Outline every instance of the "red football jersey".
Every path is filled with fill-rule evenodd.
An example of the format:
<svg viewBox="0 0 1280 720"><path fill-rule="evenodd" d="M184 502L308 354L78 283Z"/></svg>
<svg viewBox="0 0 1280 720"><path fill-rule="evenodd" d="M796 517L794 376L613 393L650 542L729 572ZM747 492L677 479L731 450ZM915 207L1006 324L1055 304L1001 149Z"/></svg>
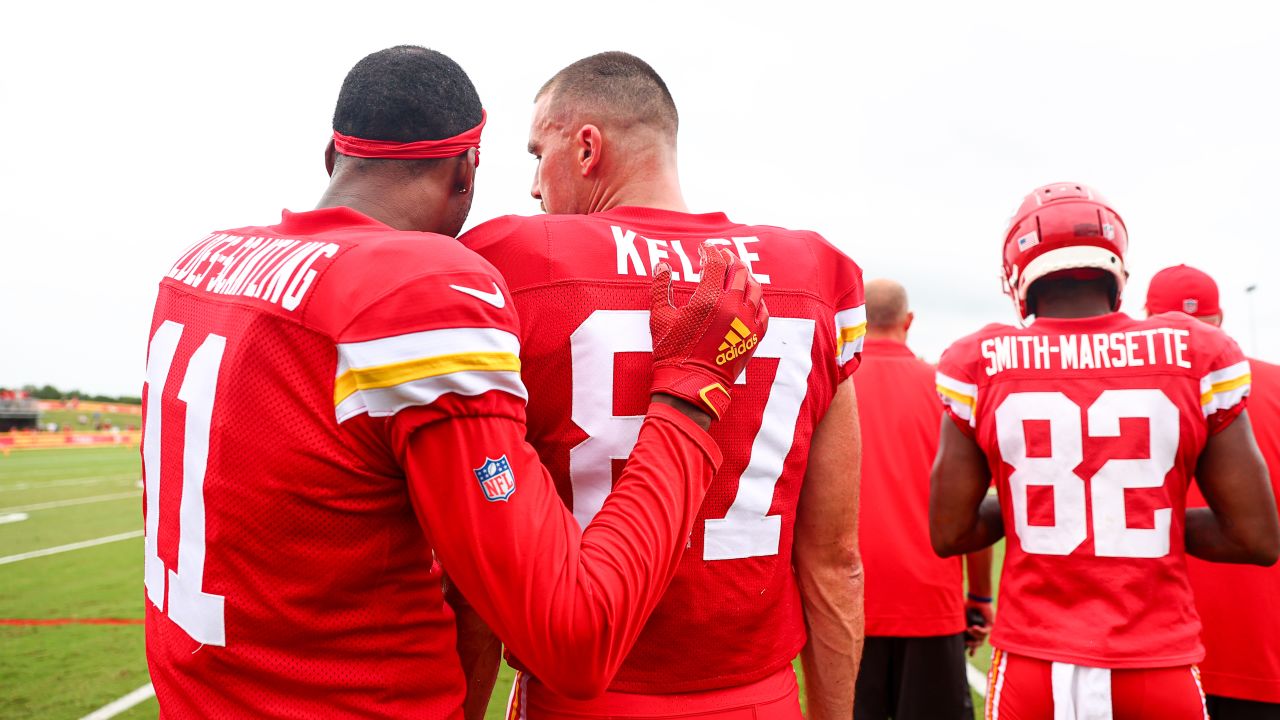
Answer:
<svg viewBox="0 0 1280 720"><path fill-rule="evenodd" d="M529 390L529 437L558 484L562 497L582 524L591 520L611 490L616 472L631 451L650 387L648 313L652 267L663 260L672 265L679 303L691 293L699 272L698 246L707 240L723 244L746 263L762 285L771 317L768 331L734 393L730 412L711 429L726 459L702 506L679 571L611 688L618 691L643 693L686 692L738 685L763 678L792 660L806 641L801 602L791 562L792 528L814 428L827 409L837 384L856 369L865 325L861 271L850 259L815 233L736 224L722 214L690 214L624 206L599 214L499 218L471 230L461 241L491 262L506 278L521 319L524 381Z"/></svg>
<svg viewBox="0 0 1280 720"><path fill-rule="evenodd" d="M883 339L866 339L861 366L855 378L863 447L860 498L859 536L865 579L865 631L868 636L918 637L958 634L964 629L963 574L960 557L938 558L929 540L929 476L938 443L940 410L935 389L935 368L916 357L904 343Z"/></svg>
<svg viewBox="0 0 1280 720"><path fill-rule="evenodd" d="M1188 567L1197 606L1204 627L1202 636L1207 654L1200 666L1205 693L1280 704L1280 624L1277 620L1277 607L1280 602L1280 564L1269 567L1207 562L1196 558L1188 558ZM1260 449L1268 467L1274 492L1280 497L1280 366L1251 359L1251 390L1249 400L1249 416ZM1188 503L1188 507L1205 507L1206 503L1197 485L1193 484Z"/></svg>
<svg viewBox="0 0 1280 720"><path fill-rule="evenodd" d="M693 523L697 493L711 483L716 457L708 436L680 413L659 408L641 430L641 440L619 492L628 508L612 504L584 535L563 505L524 435L517 317L493 268L450 238L394 230L347 208L284 215L282 224L212 234L184 253L160 284L149 347L144 395L146 654L163 715L170 717L458 718L465 686L455 648L454 617L443 601L441 566L504 640L569 685L604 686L598 675L616 669L677 566L675 558Z"/></svg>
<svg viewBox="0 0 1280 720"><path fill-rule="evenodd" d="M1236 343L1220 331L1176 312L1139 320L1117 313L1084 319L1039 319L1026 329L992 324L952 345L941 359L937 380L948 414L985 451L999 495L1007 541L1000 591L1000 614L991 642L1002 650L1041 659L1108 668L1160 667L1194 663L1204 655L1185 565L1184 517L1187 488L1208 436L1228 424L1243 410L1250 370Z"/></svg>

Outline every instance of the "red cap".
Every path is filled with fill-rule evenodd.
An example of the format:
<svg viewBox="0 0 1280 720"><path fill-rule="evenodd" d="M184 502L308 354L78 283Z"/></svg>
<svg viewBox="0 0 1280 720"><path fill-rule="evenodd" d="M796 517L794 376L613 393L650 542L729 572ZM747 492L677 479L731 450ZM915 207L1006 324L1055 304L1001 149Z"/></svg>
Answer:
<svg viewBox="0 0 1280 720"><path fill-rule="evenodd" d="M1159 271L1151 280L1148 289L1146 303L1147 312L1152 315L1172 311L1182 312L1195 317L1207 317L1221 314L1219 303L1219 291L1215 282L1209 275L1198 269L1185 265L1177 265Z"/></svg>

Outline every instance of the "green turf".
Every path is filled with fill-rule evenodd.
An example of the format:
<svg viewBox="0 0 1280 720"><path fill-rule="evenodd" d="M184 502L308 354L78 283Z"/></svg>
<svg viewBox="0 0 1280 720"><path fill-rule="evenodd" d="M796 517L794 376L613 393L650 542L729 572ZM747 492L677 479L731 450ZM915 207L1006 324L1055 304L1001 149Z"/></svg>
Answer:
<svg viewBox="0 0 1280 720"><path fill-rule="evenodd" d="M113 413L104 413L98 414L76 410L51 410L41 412L39 422L43 425L52 422L58 424L59 429L94 430L101 423L106 423L122 429L141 428L141 416L133 414ZM85 422L80 422L83 417Z"/></svg>
<svg viewBox="0 0 1280 720"><path fill-rule="evenodd" d="M0 515L29 505L125 494L129 496L62 507L26 509L28 520L0 525L0 557L141 529L140 495L136 482L141 473L138 448L111 447L16 451L0 459ZM63 626L0 626L0 718L77 718L147 683L142 626ZM142 618L141 539L137 538L54 555L0 565L0 619L88 618Z"/></svg>
<svg viewBox="0 0 1280 720"><path fill-rule="evenodd" d="M140 458L137 448L111 447L21 451L0 457L0 516L12 508L71 500L94 500L86 504L27 510L26 521L0 525L0 557L141 529ZM142 626L64 626L30 627L0 626L0 718L78 718L147 683ZM142 618L144 600L141 575L142 539L136 538L0 566L0 618ZM486 717L495 720L503 717L513 673L503 665ZM153 698L116 717L125 719L156 718L158 707ZM991 650L985 646L973 663L985 671ZM981 699L975 696L977 715L981 717ZM997 547L997 569L1004 550ZM122 493L128 497L96 499Z"/></svg>

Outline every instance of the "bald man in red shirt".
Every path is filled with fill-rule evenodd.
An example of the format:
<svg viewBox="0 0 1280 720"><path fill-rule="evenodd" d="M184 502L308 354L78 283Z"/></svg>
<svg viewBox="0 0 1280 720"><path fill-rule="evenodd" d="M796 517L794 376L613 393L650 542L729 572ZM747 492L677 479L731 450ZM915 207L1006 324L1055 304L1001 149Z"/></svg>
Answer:
<svg viewBox="0 0 1280 720"><path fill-rule="evenodd" d="M1202 637L1207 656L1199 666L1209 711L1214 720L1249 720L1280 717L1280 620L1276 618L1275 600L1280 597L1280 565L1266 567L1213 563L1188 557L1188 570L1203 628ZM1173 311L1184 312L1208 324L1220 327L1223 319L1218 287L1208 274L1183 264L1157 272L1149 285L1146 306L1149 315ZM1270 472L1273 489L1280 493L1280 388L1280 366L1248 358L1252 380L1249 409L1257 442ZM1187 507L1204 507L1206 503L1197 484L1192 485L1188 494Z"/></svg>
<svg viewBox="0 0 1280 720"><path fill-rule="evenodd" d="M928 519L930 466L937 449L941 409L935 390L935 367L917 358L905 342L914 317L904 287L890 279L873 279L866 284L867 331L861 371L854 376L864 441L863 476L859 541L864 549L866 640L855 695L855 720L969 719L973 717L964 659L965 648L976 649L989 633L992 620L991 548L967 556L970 585L966 600L960 558L939 559L930 545ZM966 611L983 620L966 629Z"/></svg>

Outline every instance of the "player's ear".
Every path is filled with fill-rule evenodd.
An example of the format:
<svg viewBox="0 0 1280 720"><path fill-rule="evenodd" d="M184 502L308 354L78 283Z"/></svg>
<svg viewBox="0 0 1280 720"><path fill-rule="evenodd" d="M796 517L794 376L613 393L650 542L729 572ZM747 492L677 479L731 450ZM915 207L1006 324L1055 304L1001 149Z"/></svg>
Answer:
<svg viewBox="0 0 1280 720"><path fill-rule="evenodd" d="M332 177L335 165L336 155L336 151L334 141L330 138L325 150L325 165L327 173L330 177Z"/></svg>
<svg viewBox="0 0 1280 720"><path fill-rule="evenodd" d="M465 155L459 157L455 165L454 186L455 192L459 194L467 194L473 191L478 162L478 149L470 148Z"/></svg>
<svg viewBox="0 0 1280 720"><path fill-rule="evenodd" d="M903 331L908 332L914 320L914 312L909 311L906 315L906 319L903 327Z"/></svg>
<svg viewBox="0 0 1280 720"><path fill-rule="evenodd" d="M599 164L603 155L603 138L598 126L589 124L581 127L575 138L577 149L577 158L582 176L588 176Z"/></svg>

